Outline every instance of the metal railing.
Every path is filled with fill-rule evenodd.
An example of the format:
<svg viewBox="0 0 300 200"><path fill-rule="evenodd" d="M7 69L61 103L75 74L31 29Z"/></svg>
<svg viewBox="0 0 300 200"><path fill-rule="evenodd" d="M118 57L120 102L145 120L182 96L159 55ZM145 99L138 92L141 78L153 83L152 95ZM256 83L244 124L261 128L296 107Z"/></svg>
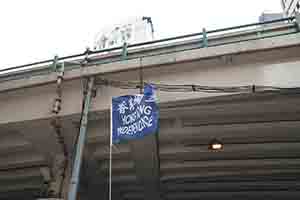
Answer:
<svg viewBox="0 0 300 200"><path fill-rule="evenodd" d="M150 41L139 43L126 45L126 51L139 47L145 47L151 45L155 45L163 43L170 42L169 43L184 39L193 38L201 36L201 41L203 42L207 41L207 36L213 35L217 33L221 34L230 31L236 31L240 29L275 24L281 22L290 22L290 24L294 21L295 17L290 17L274 20L263 22L254 23L237 26L206 31L204 28L202 32L200 32L173 37ZM7 76L12 76L17 73L21 73L25 71L44 70L51 70L51 65L56 59L48 59L46 60L40 61L22 65L1 69L0 70L0 78ZM62 57L56 58L59 62L67 62L71 60L71 59L76 60L82 59L86 57L91 55L95 55L105 53L113 52L117 50L120 51L124 51L124 46L120 46L118 47L110 48L98 50L87 50L82 53L70 55ZM295 22L295 27L299 28ZM206 47L205 43L202 47ZM200 48L201 46L197 47Z"/></svg>

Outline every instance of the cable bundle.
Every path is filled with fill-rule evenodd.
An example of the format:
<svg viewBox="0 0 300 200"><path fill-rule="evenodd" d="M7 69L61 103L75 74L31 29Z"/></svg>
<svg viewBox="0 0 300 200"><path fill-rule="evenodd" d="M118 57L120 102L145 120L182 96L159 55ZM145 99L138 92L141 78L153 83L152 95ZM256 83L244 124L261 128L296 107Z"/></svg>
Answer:
<svg viewBox="0 0 300 200"><path fill-rule="evenodd" d="M175 84L174 85L164 84L150 83L144 82L144 84L152 84L157 90L165 92L192 92L213 93L247 93L263 91L276 91L285 89L289 89L288 88L284 88L269 86L252 85L238 86L226 87L210 86L206 86L190 84L179 85ZM124 89L137 89L141 88L141 83L137 82L120 81L104 79L99 79L98 77L96 84L99 85L103 85Z"/></svg>

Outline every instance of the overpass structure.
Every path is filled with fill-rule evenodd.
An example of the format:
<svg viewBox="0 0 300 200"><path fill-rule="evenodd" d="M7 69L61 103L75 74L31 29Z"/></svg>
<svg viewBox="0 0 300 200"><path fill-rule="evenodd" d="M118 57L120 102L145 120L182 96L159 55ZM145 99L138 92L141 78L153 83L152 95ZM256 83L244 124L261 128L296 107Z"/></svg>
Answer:
<svg viewBox="0 0 300 200"><path fill-rule="evenodd" d="M87 51L83 54L39 62L34 64L1 70L0 85L0 199L18 200L57 197L66 198L74 156L74 151L82 115L82 105L85 100L87 80L90 76L95 78L95 86L91 102L80 182L79 199L108 199L108 167L110 123L109 109L112 96L136 93L140 90L125 86L105 84L104 79L122 81L149 82L174 85L193 84L224 87L248 85L260 85L281 87L290 89L271 91L262 91L258 88L239 94L158 91L160 110L160 129L158 135L148 136L142 140L123 143L114 148L112 166L112 198L116 200L155 199L256 199L296 199L300 197L300 89L300 67L300 44L299 17L267 22L268 26L260 23L198 33L185 36L96 52ZM215 137L225 145L221 151L213 151L208 148L209 143ZM53 113L53 106L58 97L61 108ZM58 80L62 73L64 68L63 79Z"/></svg>

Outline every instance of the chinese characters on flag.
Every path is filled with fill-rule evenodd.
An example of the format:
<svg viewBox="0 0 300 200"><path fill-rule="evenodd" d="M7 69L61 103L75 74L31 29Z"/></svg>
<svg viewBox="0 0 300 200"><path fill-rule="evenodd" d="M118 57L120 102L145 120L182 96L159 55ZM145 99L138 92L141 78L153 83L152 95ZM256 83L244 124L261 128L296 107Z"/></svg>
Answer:
<svg viewBox="0 0 300 200"><path fill-rule="evenodd" d="M158 120L159 116L158 107L156 103L156 99L154 93L152 85L146 85L144 89L144 94L130 95L116 97L112 99L112 136L112 143L118 143L123 140L127 140L140 138L146 135L156 133L158 128Z"/></svg>

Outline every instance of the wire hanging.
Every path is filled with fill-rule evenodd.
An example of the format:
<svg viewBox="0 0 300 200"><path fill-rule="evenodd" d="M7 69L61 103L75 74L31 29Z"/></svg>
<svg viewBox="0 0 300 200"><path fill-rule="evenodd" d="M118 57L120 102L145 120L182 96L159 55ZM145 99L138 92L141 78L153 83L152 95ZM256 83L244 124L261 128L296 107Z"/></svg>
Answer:
<svg viewBox="0 0 300 200"><path fill-rule="evenodd" d="M263 91L276 91L286 89L292 89L290 88L285 88L269 86L257 85L232 86L228 87L214 86L207 86L192 84L185 84L181 85L177 84L172 85L170 84L166 84L150 83L144 82L144 84L151 84L155 86L155 87L158 91L167 92L191 92L214 93L251 93ZM137 82L121 81L98 78L96 84L98 85L102 85L119 88L122 89L140 89L141 87L141 83Z"/></svg>

